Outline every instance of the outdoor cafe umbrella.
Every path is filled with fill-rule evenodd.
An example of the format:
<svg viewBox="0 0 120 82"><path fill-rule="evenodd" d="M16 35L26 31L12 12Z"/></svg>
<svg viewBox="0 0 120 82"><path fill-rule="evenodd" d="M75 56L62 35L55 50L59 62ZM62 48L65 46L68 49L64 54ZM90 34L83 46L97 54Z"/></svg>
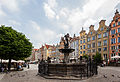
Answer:
<svg viewBox="0 0 120 82"><path fill-rule="evenodd" d="M119 60L120 56L116 55L110 58L116 58L117 59L118 58Z"/></svg>

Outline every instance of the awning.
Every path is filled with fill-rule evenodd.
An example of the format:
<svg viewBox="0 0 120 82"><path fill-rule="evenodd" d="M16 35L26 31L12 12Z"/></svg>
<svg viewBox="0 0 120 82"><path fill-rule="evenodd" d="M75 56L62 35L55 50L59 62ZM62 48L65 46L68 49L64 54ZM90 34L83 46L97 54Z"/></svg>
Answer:
<svg viewBox="0 0 120 82"><path fill-rule="evenodd" d="M118 58L119 60L120 56L116 55L110 58Z"/></svg>

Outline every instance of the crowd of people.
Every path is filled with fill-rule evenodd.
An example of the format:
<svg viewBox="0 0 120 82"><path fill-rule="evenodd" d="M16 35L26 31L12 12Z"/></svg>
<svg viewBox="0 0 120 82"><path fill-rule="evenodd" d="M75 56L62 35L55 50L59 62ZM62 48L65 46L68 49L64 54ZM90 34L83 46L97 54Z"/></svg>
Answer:
<svg viewBox="0 0 120 82"><path fill-rule="evenodd" d="M12 63L11 66L11 70L17 71L15 70L20 71L24 70L23 66L24 67L27 67L29 69L30 68L29 63ZM0 64L0 72L3 73L8 73L8 63L4 63Z"/></svg>

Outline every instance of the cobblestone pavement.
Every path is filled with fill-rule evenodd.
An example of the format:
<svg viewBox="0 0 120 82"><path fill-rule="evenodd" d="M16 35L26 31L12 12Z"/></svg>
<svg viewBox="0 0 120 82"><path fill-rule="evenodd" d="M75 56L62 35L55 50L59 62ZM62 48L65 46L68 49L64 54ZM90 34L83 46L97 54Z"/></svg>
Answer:
<svg viewBox="0 0 120 82"><path fill-rule="evenodd" d="M5 76L0 80L0 82L120 82L120 67L99 67L99 74L96 76L90 78L86 80L64 80L50 79L46 79L38 75L37 74L37 65L30 65L30 69L26 69L26 67L24 71L22 71L12 72L8 74L3 75Z"/></svg>

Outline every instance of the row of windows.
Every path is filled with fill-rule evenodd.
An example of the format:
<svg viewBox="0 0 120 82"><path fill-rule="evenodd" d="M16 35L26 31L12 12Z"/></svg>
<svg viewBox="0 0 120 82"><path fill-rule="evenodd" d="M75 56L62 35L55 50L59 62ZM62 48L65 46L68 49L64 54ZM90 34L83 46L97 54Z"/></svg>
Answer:
<svg viewBox="0 0 120 82"><path fill-rule="evenodd" d="M111 35L116 34L116 30L114 29L115 30L111 30ZM117 29L118 33L120 33L120 28Z"/></svg>
<svg viewBox="0 0 120 82"><path fill-rule="evenodd" d="M83 51L80 51L80 54L85 54L85 51L81 52Z"/></svg>
<svg viewBox="0 0 120 82"><path fill-rule="evenodd" d="M91 49L93 50L88 50L87 53L95 52L95 49Z"/></svg>
<svg viewBox="0 0 120 82"><path fill-rule="evenodd" d="M108 36L108 32L104 32L106 33L103 33L103 37L107 37ZM98 39L102 37L101 34L98 34Z"/></svg>
<svg viewBox="0 0 120 82"><path fill-rule="evenodd" d="M111 40L111 44L115 44L116 42L116 38L112 38ZM118 43L120 43L120 37L118 37Z"/></svg>
<svg viewBox="0 0 120 82"><path fill-rule="evenodd" d="M85 38L82 43L82 40L80 40L80 44L85 43Z"/></svg>
<svg viewBox="0 0 120 82"><path fill-rule="evenodd" d="M88 49L89 47L90 49L92 44L92 49L93 48L95 47L95 43L90 44L88 44ZM103 46L106 46L107 44L107 40L104 40L103 42ZM99 41L98 44L98 46L101 46L101 41Z"/></svg>
<svg viewBox="0 0 120 82"><path fill-rule="evenodd" d="M91 49L93 50L88 50L88 53L95 52L95 49ZM104 46L103 51L107 51L107 47L105 47ZM100 48L98 48L98 50L100 53L102 49Z"/></svg>
<svg viewBox="0 0 120 82"><path fill-rule="evenodd" d="M93 48L95 48L95 43L90 44L88 44L88 49L89 47L90 49L92 44L92 49Z"/></svg>
<svg viewBox="0 0 120 82"><path fill-rule="evenodd" d="M113 27L115 27L117 25L120 25L120 21L116 24L114 22Z"/></svg>
<svg viewBox="0 0 120 82"><path fill-rule="evenodd" d="M85 49L85 45L83 45L83 49ZM80 49L82 49L82 46L80 46Z"/></svg>
<svg viewBox="0 0 120 82"><path fill-rule="evenodd" d="M120 49L120 45L116 46L111 46L111 50L113 50Z"/></svg>
<svg viewBox="0 0 120 82"><path fill-rule="evenodd" d="M115 53L113 53L112 52L111 57L115 56ZM120 53L118 53L118 56L120 56Z"/></svg>
<svg viewBox="0 0 120 82"><path fill-rule="evenodd" d="M99 30L103 31L104 29L104 27L100 27L102 28ZM92 35L92 32L89 33Z"/></svg>
<svg viewBox="0 0 120 82"><path fill-rule="evenodd" d="M107 51L107 47L103 47L103 51ZM98 48L99 53L102 49L100 48Z"/></svg>
<svg viewBox="0 0 120 82"><path fill-rule="evenodd" d="M107 37L108 35L108 33L106 31L104 34L103 32L103 37ZM91 41L91 38L89 36L87 40L88 42ZM101 37L101 34L98 34L98 39L102 38ZM95 40L95 36L93 36L92 39L93 40Z"/></svg>

